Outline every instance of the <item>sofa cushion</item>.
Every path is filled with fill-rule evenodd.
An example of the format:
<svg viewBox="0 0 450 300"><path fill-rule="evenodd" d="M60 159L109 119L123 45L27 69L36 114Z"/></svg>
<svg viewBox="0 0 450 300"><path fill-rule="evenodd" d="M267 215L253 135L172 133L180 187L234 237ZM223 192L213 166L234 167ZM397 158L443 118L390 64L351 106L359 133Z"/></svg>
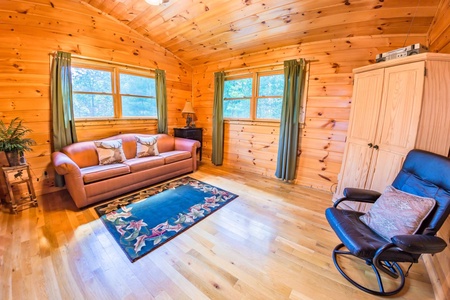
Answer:
<svg viewBox="0 0 450 300"><path fill-rule="evenodd" d="M158 137L156 136L136 136L136 157L140 158L141 157L154 156L159 154L158 150L157 141Z"/></svg>
<svg viewBox="0 0 450 300"><path fill-rule="evenodd" d="M137 172L161 166L165 165L164 164L164 158L159 156L147 156L149 157L145 157L130 159L127 160L123 163L130 167L130 171L133 172Z"/></svg>
<svg viewBox="0 0 450 300"><path fill-rule="evenodd" d="M90 183L123 175L130 173L130 169L129 166L121 163L116 163L118 164L100 165L83 168L80 170L83 178L84 183Z"/></svg>
<svg viewBox="0 0 450 300"><path fill-rule="evenodd" d="M164 158L165 164L168 164L186 159L192 158L191 157L191 153L187 151L170 151L166 152L160 153L160 156Z"/></svg>
<svg viewBox="0 0 450 300"><path fill-rule="evenodd" d="M104 165L122 162L126 160L123 150L122 146L122 142L121 138L116 140L112 140L96 141L94 143L97 149L99 160L99 165Z"/></svg>

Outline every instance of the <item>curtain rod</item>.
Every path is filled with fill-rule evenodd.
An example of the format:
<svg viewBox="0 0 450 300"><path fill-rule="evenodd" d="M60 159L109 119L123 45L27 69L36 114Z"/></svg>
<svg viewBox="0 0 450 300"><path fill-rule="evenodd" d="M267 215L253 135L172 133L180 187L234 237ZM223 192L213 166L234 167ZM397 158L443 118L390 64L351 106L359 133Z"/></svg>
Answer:
<svg viewBox="0 0 450 300"><path fill-rule="evenodd" d="M126 67L132 68L145 70L156 71L157 69L146 67L131 65L124 63L112 61L101 59L83 56L76 54L71 54L72 59L73 58L87 60L95 62L97 62L109 64L113 64ZM55 56L56 52L52 52L48 55Z"/></svg>
<svg viewBox="0 0 450 300"><path fill-rule="evenodd" d="M227 73L244 70L249 70L261 68L274 67L281 67L279 68L268 71L272 71L281 70L285 68L283 66L284 62L279 63L275 63L262 65L245 67L232 69L228 70L223 70L223 72ZM317 60L313 56L312 58L306 59L305 60L307 63L312 62L316 62ZM237 76L246 73L243 73L239 74L232 74L232 77L233 76ZM224 75L227 76L231 76L231 75Z"/></svg>

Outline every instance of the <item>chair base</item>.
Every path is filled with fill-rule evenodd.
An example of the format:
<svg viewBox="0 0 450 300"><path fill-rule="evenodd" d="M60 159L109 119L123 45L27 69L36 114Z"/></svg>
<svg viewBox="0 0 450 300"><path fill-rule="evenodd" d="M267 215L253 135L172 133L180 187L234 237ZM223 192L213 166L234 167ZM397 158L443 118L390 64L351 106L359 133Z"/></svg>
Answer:
<svg viewBox="0 0 450 300"><path fill-rule="evenodd" d="M379 263L383 263L383 272L394 278L399 278L400 282L399 286L395 290L386 292L384 289L382 279L380 275L379 271L376 266L371 259L365 260L366 264L371 266L376 276L378 283L379 291L373 290L363 286L359 284L349 277L342 269L339 265L337 261L337 255L351 255L355 257L350 251L345 251L339 250L346 245L342 243L335 247L332 254L334 265L344 278L348 280L352 285L365 292L373 295L382 296L389 296L394 295L401 291L404 286L405 282L405 276L403 270L397 262L392 262L384 261Z"/></svg>

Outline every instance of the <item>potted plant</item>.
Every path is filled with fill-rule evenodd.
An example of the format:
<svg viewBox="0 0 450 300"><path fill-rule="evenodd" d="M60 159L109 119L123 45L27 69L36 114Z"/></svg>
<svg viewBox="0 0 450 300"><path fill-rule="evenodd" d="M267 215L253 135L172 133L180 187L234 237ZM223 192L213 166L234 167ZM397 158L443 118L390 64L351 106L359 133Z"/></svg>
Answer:
<svg viewBox="0 0 450 300"><path fill-rule="evenodd" d="M32 151L31 146L35 144L35 141L32 139L24 137L33 130L27 128L22 124L22 120L16 117L6 126L2 120L0 120L0 151L5 152L10 166L16 166L21 164L20 160L23 155L24 151Z"/></svg>

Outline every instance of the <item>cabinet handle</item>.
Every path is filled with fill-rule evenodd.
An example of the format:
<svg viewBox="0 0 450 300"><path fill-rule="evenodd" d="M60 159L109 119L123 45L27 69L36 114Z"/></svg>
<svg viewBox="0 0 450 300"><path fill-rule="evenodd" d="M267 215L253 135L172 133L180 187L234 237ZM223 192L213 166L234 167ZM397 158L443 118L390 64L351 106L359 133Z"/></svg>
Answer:
<svg viewBox="0 0 450 300"><path fill-rule="evenodd" d="M368 144L369 148L372 148L374 146L372 145L374 144L370 143Z"/></svg>
<svg viewBox="0 0 450 300"><path fill-rule="evenodd" d="M377 150L380 148L378 147L380 146L376 145L372 147Z"/></svg>

